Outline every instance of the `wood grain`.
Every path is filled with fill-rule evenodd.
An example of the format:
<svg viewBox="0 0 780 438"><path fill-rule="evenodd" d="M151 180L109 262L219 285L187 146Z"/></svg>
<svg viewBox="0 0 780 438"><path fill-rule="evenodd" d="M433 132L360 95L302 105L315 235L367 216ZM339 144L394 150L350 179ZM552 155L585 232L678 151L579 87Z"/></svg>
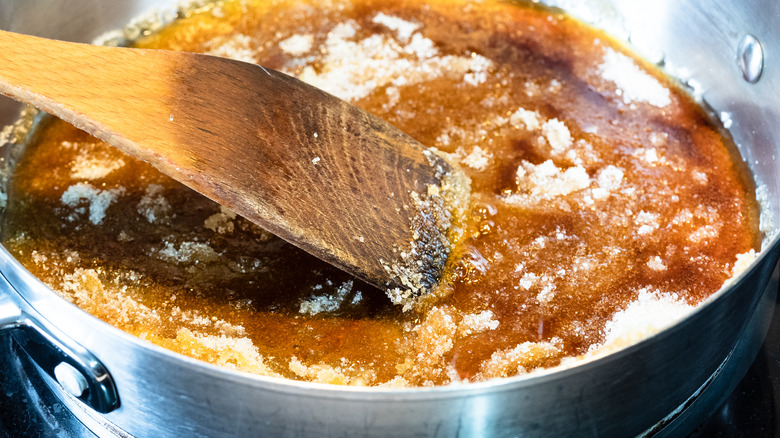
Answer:
<svg viewBox="0 0 780 438"><path fill-rule="evenodd" d="M426 152L422 145L385 122L322 91L276 71L236 61L207 56L177 52L103 47L61 42L0 31L0 92L61 118L128 153L156 166L159 170L310 253L377 286L387 288L404 286L398 276L386 267L400 261L399 254L413 242L413 228L420 230L422 220L428 253L414 262L428 287L436 283L447 255L446 237L448 222L418 214L412 193L426 194L429 185L439 186L451 167L439 157Z"/></svg>

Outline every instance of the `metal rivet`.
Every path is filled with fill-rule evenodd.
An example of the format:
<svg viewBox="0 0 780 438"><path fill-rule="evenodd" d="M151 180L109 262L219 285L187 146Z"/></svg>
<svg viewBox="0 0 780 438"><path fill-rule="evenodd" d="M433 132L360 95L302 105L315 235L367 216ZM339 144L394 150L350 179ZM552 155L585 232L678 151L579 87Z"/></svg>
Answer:
<svg viewBox="0 0 780 438"><path fill-rule="evenodd" d="M760 78L762 74L764 61L764 56L762 46L755 36L747 34L742 39L739 45L738 52L738 60L741 71L745 80L750 83L756 83Z"/></svg>
<svg viewBox="0 0 780 438"><path fill-rule="evenodd" d="M88 387L87 379L76 369L68 363L63 362L54 367L54 374L57 381L66 391L76 397L80 397Z"/></svg>

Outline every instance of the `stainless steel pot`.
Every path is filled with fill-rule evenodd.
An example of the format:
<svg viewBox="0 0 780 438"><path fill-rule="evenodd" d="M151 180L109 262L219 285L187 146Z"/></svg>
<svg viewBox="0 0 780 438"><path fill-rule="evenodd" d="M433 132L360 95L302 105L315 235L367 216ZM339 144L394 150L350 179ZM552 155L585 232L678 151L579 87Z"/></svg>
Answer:
<svg viewBox="0 0 780 438"><path fill-rule="evenodd" d="M437 388L397 390L349 388L292 382L228 371L165 351L115 329L61 299L0 247L0 332L10 336L30 356L50 388L88 426L99 433L138 436L519 436L624 436L642 434L668 435L688 432L708 410L720 404L746 370L763 338L775 299L776 288L765 289L780 252L777 237L767 238L761 256L736 282L721 291L676 325L634 346L578 366L485 383ZM757 181L767 187L767 211L780 220L780 67L773 65L771 54L780 52L780 3L770 0L709 0L637 2L631 0L595 1L587 2L554 2L630 39L640 52L662 61L730 123L730 129ZM0 29L86 42L106 31L118 28L143 11L175 3L150 0L111 2L99 0L0 0ZM19 107L3 99L0 103L0 122L8 123L17 116ZM0 354L12 354L9 342L0 342Z"/></svg>

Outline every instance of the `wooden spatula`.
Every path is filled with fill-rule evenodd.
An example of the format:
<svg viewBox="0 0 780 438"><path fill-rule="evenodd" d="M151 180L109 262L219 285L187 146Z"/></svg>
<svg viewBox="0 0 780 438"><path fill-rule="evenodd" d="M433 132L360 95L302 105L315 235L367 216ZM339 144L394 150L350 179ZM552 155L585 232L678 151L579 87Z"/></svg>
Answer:
<svg viewBox="0 0 780 438"><path fill-rule="evenodd" d="M42 109L155 166L159 170L314 255L388 291L394 302L403 303L435 286L449 255L453 207L466 204L467 185L445 160L389 124L372 115L287 75L259 66L215 57L178 52L102 47L50 40L0 31L0 93Z"/></svg>

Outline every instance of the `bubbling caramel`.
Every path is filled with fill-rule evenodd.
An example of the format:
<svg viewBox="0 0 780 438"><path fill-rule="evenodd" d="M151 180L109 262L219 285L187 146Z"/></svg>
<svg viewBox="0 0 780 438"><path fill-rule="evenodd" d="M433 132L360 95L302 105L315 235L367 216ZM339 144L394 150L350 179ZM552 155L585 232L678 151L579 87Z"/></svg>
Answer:
<svg viewBox="0 0 780 438"><path fill-rule="evenodd" d="M370 111L461 164L471 181L472 197L466 234L451 258L452 280L405 312L383 293L304 253L138 161L60 121L49 120L26 147L13 172L2 229L2 242L26 268L66 299L120 329L178 353L234 369L292 379L351 385L428 386L512 376L629 344L676 320L717 290L750 261L760 247L754 187L728 139L686 93L607 36L555 11L489 0L482 2L398 0L267 1L228 1L197 10L134 42L139 47L203 52L259 64L291 74Z"/></svg>

